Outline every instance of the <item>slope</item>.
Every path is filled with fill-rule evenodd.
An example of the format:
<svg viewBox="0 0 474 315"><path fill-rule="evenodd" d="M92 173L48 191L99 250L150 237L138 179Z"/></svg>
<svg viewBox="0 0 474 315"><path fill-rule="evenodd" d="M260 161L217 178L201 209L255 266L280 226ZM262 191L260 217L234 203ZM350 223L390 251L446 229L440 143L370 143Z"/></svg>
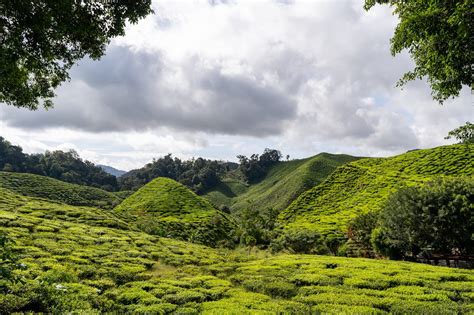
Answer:
<svg viewBox="0 0 474 315"><path fill-rule="evenodd" d="M155 179L141 188L125 200L115 208L115 213L120 214L133 215L136 225L141 229L152 234L181 239L214 246L220 241L229 239L231 224L227 217L222 213L214 208L209 201L198 196L183 185L171 179L161 177Z"/></svg>
<svg viewBox="0 0 474 315"><path fill-rule="evenodd" d="M295 314L328 313L413 314L440 313L459 314L472 312L474 308L472 301L474 274L470 271L403 262L304 255L285 255L260 257L224 250L220 251L200 245L154 236L134 229L113 217L113 212L100 209L71 206L19 195L0 188L0 233L5 233L14 241L13 248L23 267L15 273L22 278L23 282L11 283L0 280L0 313L68 313L199 314ZM113 227L103 223L105 218L119 223ZM87 218L77 217L82 213L87 213Z"/></svg>
<svg viewBox="0 0 474 315"><path fill-rule="evenodd" d="M272 208L276 210L282 210L290 204L298 195L321 182L339 166L359 158L351 156L322 153L313 157L305 159L284 162L280 162L273 166L262 180L255 184L246 186L235 179L230 179L224 180L224 183L215 190L209 192L204 196L219 206L227 206L233 211L238 211L247 208L261 209L266 208Z"/></svg>
<svg viewBox="0 0 474 315"><path fill-rule="evenodd" d="M4 188L17 193L27 196L38 197L71 205L86 206L92 206L106 208L112 208L121 201L120 197L112 193L98 188L67 183L53 178L38 175L23 173L0 172L0 188Z"/></svg>
<svg viewBox="0 0 474 315"><path fill-rule="evenodd" d="M325 235L329 234L344 235L348 221L358 214L370 211L379 211L390 193L405 185L415 185L423 183L437 176L474 176L474 145L452 145L423 150L412 151L391 158L371 158L363 159L341 166L327 178L324 182L304 193L279 215L279 221L287 229L308 229L318 231Z"/></svg>

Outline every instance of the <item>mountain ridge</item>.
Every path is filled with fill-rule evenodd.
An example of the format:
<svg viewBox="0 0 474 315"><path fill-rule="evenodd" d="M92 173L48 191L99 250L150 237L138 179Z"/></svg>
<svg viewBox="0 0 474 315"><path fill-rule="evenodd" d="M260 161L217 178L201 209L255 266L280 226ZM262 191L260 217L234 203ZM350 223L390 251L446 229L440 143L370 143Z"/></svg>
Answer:
<svg viewBox="0 0 474 315"><path fill-rule="evenodd" d="M112 175L116 176L117 178L122 176L123 175L127 173L127 171L122 170L115 168L111 166L100 164L95 165L99 167L103 170L109 174Z"/></svg>

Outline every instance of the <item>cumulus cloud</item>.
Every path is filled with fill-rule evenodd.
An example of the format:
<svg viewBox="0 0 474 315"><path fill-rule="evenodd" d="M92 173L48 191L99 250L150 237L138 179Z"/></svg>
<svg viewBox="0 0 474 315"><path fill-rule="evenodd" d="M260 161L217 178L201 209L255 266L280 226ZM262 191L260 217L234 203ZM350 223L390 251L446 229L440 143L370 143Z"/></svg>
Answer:
<svg viewBox="0 0 474 315"><path fill-rule="evenodd" d="M267 0L263 1L225 0L172 1L165 0L153 3L156 14L135 25L130 26L125 37L115 39L101 61L83 60L72 72L72 80L59 89L55 108L49 111L30 112L2 106L0 112L4 130L24 130L33 137L33 130L59 128L87 137L82 146L109 139L110 134L120 135L114 145L107 146L113 152L142 152L149 151L153 154L177 151L184 155L198 154L232 158L237 150L277 147L287 152L305 156L322 151L342 152L363 155L383 155L396 153L416 147L428 147L442 144L446 132L474 117L474 112L468 89L462 91L461 96L442 107L431 99L429 87L422 81L409 84L403 91L394 86L398 78L413 66L408 54L391 57L389 40L398 21L387 6L377 6L369 12L363 10L363 1L297 1ZM138 148L133 143L149 143ZM110 160L119 159L120 153ZM97 158L104 157L104 151Z"/></svg>
<svg viewBox="0 0 474 315"><path fill-rule="evenodd" d="M59 90L55 110L32 112L24 111L20 112L12 108L5 110L4 116L10 125L30 129L49 127L66 127L96 132L137 130L142 131L158 127L169 127L179 130L202 131L213 133L254 135L258 136L281 133L283 122L294 117L296 112L296 104L290 95L285 94L277 87L266 85L259 81L240 74L225 73L220 64L208 64L201 57L193 56L179 66L165 63L159 54L131 50L127 47L117 46L110 48L105 56L99 64L89 60L82 62L72 73L72 82Z"/></svg>

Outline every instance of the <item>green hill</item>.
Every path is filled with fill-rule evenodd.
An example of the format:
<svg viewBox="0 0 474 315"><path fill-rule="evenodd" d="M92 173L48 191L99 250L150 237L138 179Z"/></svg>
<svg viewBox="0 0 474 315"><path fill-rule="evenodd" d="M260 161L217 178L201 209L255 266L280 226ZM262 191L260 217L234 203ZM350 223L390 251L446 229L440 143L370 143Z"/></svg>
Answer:
<svg viewBox="0 0 474 315"><path fill-rule="evenodd" d="M137 230L116 218L111 211L87 207L77 207L19 195L0 188L0 233L5 233L15 242L12 247L25 269L14 272L23 282L9 283L0 278L0 313L7 314L16 312L55 313L69 313L198 314L259 314L360 313L381 314L385 313L408 314L445 313L454 314L473 312L474 307L472 300L474 276L473 271L403 262L306 255L255 256L227 250L218 250L195 244L154 236Z"/></svg>
<svg viewBox="0 0 474 315"><path fill-rule="evenodd" d="M413 151L390 158L366 158L341 166L322 183L299 196L291 205L280 214L279 221L288 229L308 229L315 230L327 235L333 233L340 235L344 234L348 221L360 213L379 210L391 192L405 185L415 185L423 183L437 176L474 176L474 145L452 145L423 150Z"/></svg>
<svg viewBox="0 0 474 315"><path fill-rule="evenodd" d="M133 215L136 225L143 230L149 233L157 235L181 239L215 246L221 240L229 239L231 224L227 217L222 213L214 208L210 202L194 193L183 185L171 179L161 177L155 179L141 188L136 192L127 198L115 208L115 212L120 215L121 214Z"/></svg>
<svg viewBox="0 0 474 315"><path fill-rule="evenodd" d="M23 173L0 172L0 188L4 188L22 195L42 198L71 205L84 206L91 206L105 208L112 208L123 200L119 196L101 189L93 187L79 185L68 183L48 177L38 175Z"/></svg>
<svg viewBox="0 0 474 315"><path fill-rule="evenodd" d="M238 211L245 208L252 208L256 209L269 208L273 208L277 210L282 210L286 207L298 196L305 191L313 187L321 182L339 166L357 159L359 159L353 156L322 153L313 157L305 159L284 162L280 162L273 166L262 180L255 184L249 185L245 185L237 179L224 179L223 183L214 190L207 192L204 196L220 207L225 206L229 207L233 211Z"/></svg>

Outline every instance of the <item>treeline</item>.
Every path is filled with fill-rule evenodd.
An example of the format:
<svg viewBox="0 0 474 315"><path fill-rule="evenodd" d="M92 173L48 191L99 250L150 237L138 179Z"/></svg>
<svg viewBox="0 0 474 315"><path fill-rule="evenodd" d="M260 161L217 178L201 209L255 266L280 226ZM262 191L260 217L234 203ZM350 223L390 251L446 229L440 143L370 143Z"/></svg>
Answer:
<svg viewBox="0 0 474 315"><path fill-rule="evenodd" d="M119 189L118 183L116 177L107 173L100 168L89 161L81 159L77 153L73 149L67 152L59 151L47 151L43 154L25 154L20 146L13 145L0 136L0 171L33 173L34 174L55 178L63 181L76 184L92 186L111 191L115 191Z"/></svg>
<svg viewBox="0 0 474 315"><path fill-rule="evenodd" d="M237 157L239 160L239 169L243 176L246 181L251 182L255 182L259 180L264 177L270 167L281 160L282 156L281 152L274 149L270 149L266 148L263 154L259 155L257 154L253 154L249 157L238 155Z"/></svg>
<svg viewBox="0 0 474 315"><path fill-rule="evenodd" d="M110 191L136 190L157 177L165 177L173 179L185 185L197 193L202 193L218 185L223 177L229 172L237 172L244 181L254 182L262 178L273 164L279 162L282 156L279 150L265 149L262 155L253 154L249 157L238 155L239 163L211 160L201 158L186 160L182 160L169 154L152 161L139 169L133 170L118 178L106 172L100 167L89 161L81 159L75 150L66 151L47 151L43 154L25 154L20 146L13 145L2 137L0 137L0 171L33 173L58 179L67 182L96 187Z"/></svg>
<svg viewBox="0 0 474 315"><path fill-rule="evenodd" d="M119 178L119 185L122 190L136 190L157 177L165 177L173 179L183 184L199 194L219 184L222 176L229 171L238 168L235 163L211 160L200 158L188 160L182 160L169 154L166 156L156 159L139 169L133 170L125 174Z"/></svg>
<svg viewBox="0 0 474 315"><path fill-rule="evenodd" d="M262 178L266 173L270 166L280 161L282 154L277 150L266 148L262 155L252 154L249 158L242 155L237 156L239 163L225 162L200 158L188 160L182 160L169 154L163 157L156 159L139 169L133 170L125 174L118 179L119 185L121 190L135 190L139 188L157 177L165 177L173 179L183 184L197 193L202 193L218 185L225 174L231 171L238 172L243 180L249 182L254 182Z"/></svg>

